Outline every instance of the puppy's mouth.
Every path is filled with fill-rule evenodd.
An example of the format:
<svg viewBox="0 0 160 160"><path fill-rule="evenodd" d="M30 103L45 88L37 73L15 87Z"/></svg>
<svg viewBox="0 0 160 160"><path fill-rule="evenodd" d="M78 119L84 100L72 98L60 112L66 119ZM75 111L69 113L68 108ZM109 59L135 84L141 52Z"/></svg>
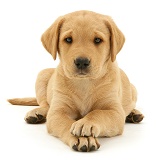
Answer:
<svg viewBox="0 0 160 160"><path fill-rule="evenodd" d="M77 71L76 69L76 73L75 76L78 77L87 77L89 75L88 72L88 71L82 69L78 69Z"/></svg>

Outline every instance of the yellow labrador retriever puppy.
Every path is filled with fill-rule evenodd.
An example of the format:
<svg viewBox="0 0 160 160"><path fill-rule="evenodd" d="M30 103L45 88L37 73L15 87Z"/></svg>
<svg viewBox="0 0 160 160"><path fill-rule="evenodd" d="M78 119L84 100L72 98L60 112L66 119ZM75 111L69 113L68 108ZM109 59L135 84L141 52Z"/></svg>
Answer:
<svg viewBox="0 0 160 160"><path fill-rule="evenodd" d="M50 54L56 59L57 53L60 59L60 63L56 69L45 69L39 73L36 83L36 98L10 99L9 102L13 104L26 105L38 105L41 107L28 112L25 119L28 123L42 123L46 120L48 132L52 135L58 137L73 149L77 151L90 151L97 150L100 146L97 137L110 137L122 134L125 122L139 123L143 119L143 115L138 110L134 109L136 106L137 95L135 87L130 82L126 75L118 66L116 60L116 56L123 46L125 39L123 34L109 16L103 15L89 11L77 11L60 17L45 31L41 38L43 45Z"/></svg>

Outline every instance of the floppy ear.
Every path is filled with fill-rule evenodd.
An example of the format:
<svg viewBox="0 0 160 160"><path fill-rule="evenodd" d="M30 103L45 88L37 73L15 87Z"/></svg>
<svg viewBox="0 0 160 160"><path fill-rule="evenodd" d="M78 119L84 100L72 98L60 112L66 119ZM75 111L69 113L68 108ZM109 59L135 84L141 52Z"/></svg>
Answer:
<svg viewBox="0 0 160 160"><path fill-rule="evenodd" d="M53 56L54 60L56 60L57 51L58 51L59 36L60 32L60 28L63 22L63 17L59 17L48 29L44 32L41 38L42 43L45 49Z"/></svg>
<svg viewBox="0 0 160 160"><path fill-rule="evenodd" d="M124 42L125 42L125 38L123 34L119 29L114 22L111 17L107 16L107 20L106 24L107 22L107 27L109 28L111 35L110 40L111 46L110 50L111 54L111 58L112 62L114 62L116 58L116 56L119 52L123 46Z"/></svg>

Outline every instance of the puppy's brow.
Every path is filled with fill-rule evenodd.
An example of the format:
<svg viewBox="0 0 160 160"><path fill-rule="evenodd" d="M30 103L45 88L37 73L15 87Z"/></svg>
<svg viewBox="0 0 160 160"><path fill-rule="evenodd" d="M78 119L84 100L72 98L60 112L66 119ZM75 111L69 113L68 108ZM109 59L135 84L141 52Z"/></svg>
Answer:
<svg viewBox="0 0 160 160"><path fill-rule="evenodd" d="M63 38L68 38L66 37L71 36L73 31L72 30L71 28L70 30L63 32L62 35Z"/></svg>
<svg viewBox="0 0 160 160"><path fill-rule="evenodd" d="M99 31L94 31L96 37L102 39L103 41L106 37L107 36L103 33Z"/></svg>

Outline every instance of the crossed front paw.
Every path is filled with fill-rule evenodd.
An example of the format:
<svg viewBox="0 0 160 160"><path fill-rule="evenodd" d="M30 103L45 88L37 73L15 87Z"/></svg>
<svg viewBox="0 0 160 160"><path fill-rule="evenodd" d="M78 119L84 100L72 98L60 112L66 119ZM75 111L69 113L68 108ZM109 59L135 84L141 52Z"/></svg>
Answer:
<svg viewBox="0 0 160 160"><path fill-rule="evenodd" d="M80 137L76 139L72 145L71 143L71 148L76 151L85 152L95 151L99 149L100 147L100 145L97 139L93 137Z"/></svg>
<svg viewBox="0 0 160 160"><path fill-rule="evenodd" d="M72 134L79 137L79 136L86 137L92 136L93 137L98 137L100 133L100 129L98 125L97 125L92 122L82 119L81 119L77 121L72 124L70 131Z"/></svg>

